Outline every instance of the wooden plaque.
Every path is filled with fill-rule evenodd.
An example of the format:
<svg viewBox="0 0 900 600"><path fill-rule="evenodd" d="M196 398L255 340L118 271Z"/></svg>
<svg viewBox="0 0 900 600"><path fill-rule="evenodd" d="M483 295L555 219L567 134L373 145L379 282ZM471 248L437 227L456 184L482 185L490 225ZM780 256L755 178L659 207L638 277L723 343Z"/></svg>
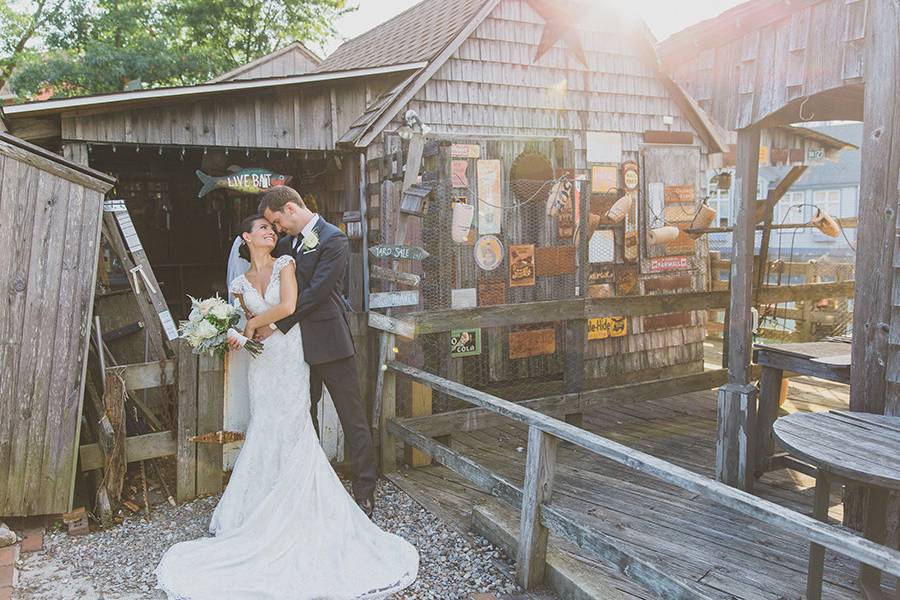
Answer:
<svg viewBox="0 0 900 600"><path fill-rule="evenodd" d="M688 327L692 325L691 312L684 312L682 313L675 313L647 316L643 317L643 328L644 332L648 332L680 327Z"/></svg>
<svg viewBox="0 0 900 600"><path fill-rule="evenodd" d="M684 289L691 289L693 286L693 277L690 275L681 275L657 278L645 279L644 284L645 292L672 291Z"/></svg>
<svg viewBox="0 0 900 600"><path fill-rule="evenodd" d="M509 359L517 359L556 353L556 334L555 329L542 329L540 330L532 330L513 332L509 333Z"/></svg>
<svg viewBox="0 0 900 600"><path fill-rule="evenodd" d="M537 276L553 276L572 273L576 272L575 246L569 245L559 246L539 247L535 248L535 270Z"/></svg>
<svg viewBox="0 0 900 600"><path fill-rule="evenodd" d="M598 264L590 265L590 270L588 274L588 284L591 285L613 283L616 278L614 265Z"/></svg>
<svg viewBox="0 0 900 600"><path fill-rule="evenodd" d="M535 283L535 249L534 245L511 245L509 248L509 278L511 287L516 287L533 286Z"/></svg>

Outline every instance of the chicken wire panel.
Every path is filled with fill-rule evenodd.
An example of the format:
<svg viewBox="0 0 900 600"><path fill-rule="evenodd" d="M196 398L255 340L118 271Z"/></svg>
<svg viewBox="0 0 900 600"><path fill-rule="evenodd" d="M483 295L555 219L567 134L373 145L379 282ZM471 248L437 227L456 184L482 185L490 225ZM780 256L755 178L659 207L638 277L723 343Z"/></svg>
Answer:
<svg viewBox="0 0 900 600"><path fill-rule="evenodd" d="M583 293L580 257L587 254L577 233L575 200L584 196L574 192L582 183L560 179L551 143L535 144L488 143L478 159L452 159L452 178L435 182L431 199L421 222L420 242L429 255L421 264L421 311L482 307L576 298ZM515 400L554 394L562 390L564 346L564 322L556 321L550 310L545 322L519 326L469 329L419 336L414 357L426 370L458 382ZM530 172L540 172L540 179L515 175L528 170L521 167L522 156L528 156ZM461 407L449 400L435 398L435 411Z"/></svg>

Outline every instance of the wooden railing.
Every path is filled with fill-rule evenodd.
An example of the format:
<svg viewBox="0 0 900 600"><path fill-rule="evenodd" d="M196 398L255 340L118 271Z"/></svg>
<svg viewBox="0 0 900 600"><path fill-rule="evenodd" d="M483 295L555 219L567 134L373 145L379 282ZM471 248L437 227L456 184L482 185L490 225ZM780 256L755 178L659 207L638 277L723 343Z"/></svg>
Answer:
<svg viewBox="0 0 900 600"><path fill-rule="evenodd" d="M848 301L853 297L853 290L837 289L835 294L813 298L803 297L772 302L762 294L757 300L757 308L764 320L759 334L768 339L796 342L811 341L821 338L824 330L829 335L840 335L853 318ZM767 270L770 287L781 281L780 287L797 288L812 284L822 284L823 279L837 284L854 280L854 265L850 263L839 263L828 261L811 260L802 262L770 261ZM731 262L720 258L718 252L711 252L709 263L711 291L727 291ZM724 313L719 309L709 309L706 329L710 338L722 338L724 329ZM774 327L768 324L772 318L787 327ZM790 281L797 278L803 278L801 283L789 285Z"/></svg>
<svg viewBox="0 0 900 600"><path fill-rule="evenodd" d="M437 391L528 426L528 442L524 486L520 488L402 420L388 419L385 424L389 435L415 446L481 488L521 511L517 559L517 579L524 588L533 588L543 580L546 561L548 533L553 533L614 564L634 580L661 598L682 599L703 597L696 589L645 558L628 553L613 538L585 524L577 513L552 504L557 447L560 441L566 441L637 472L645 474L841 554L895 575L900 575L900 552L874 543L856 535L623 445L532 409L488 394L399 362L389 362L385 367L392 376L402 376ZM387 447L393 451L393 439L387 439Z"/></svg>

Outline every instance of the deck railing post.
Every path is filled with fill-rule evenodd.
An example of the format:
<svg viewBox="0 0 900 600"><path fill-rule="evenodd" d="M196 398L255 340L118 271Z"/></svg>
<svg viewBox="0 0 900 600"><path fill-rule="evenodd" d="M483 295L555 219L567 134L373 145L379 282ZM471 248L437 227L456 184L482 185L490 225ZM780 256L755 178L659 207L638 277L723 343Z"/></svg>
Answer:
<svg viewBox="0 0 900 600"><path fill-rule="evenodd" d="M198 372L199 360L185 340L179 340L177 348L177 418L176 441L176 499L181 502L194 498L197 494L196 472L197 468L197 444L188 441L189 437L197 435Z"/></svg>
<svg viewBox="0 0 900 600"><path fill-rule="evenodd" d="M388 420L396 418L396 374L380 364L379 368L384 369L381 393L381 405L380 420L378 432L380 437L379 444L380 448L382 473L386 474L396 471L396 452L395 439L388 431ZM392 349L394 342L394 334L388 334Z"/></svg>
<svg viewBox="0 0 900 600"><path fill-rule="evenodd" d="M718 481L745 491L751 491L754 479L758 389L754 386L730 383L719 388L717 408L716 477Z"/></svg>
<svg viewBox="0 0 900 600"><path fill-rule="evenodd" d="M545 573L548 531L540 521L541 505L550 501L552 494L558 439L533 426L529 428L525 478L522 503L517 561L517 581L525 589L532 589L543 582Z"/></svg>

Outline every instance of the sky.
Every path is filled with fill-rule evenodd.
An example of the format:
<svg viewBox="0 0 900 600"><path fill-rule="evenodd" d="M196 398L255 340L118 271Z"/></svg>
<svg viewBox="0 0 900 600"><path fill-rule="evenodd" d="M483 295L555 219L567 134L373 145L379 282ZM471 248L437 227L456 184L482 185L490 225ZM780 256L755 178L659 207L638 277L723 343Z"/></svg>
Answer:
<svg viewBox="0 0 900 600"><path fill-rule="evenodd" d="M656 36L660 40L696 22L713 17L744 0L629 0L627 6L631 7L636 15L642 17ZM420 0L351 0L350 5L358 5L358 10L344 16L336 25L339 36L321 49L326 55L334 50L344 40L355 37L416 4Z"/></svg>

